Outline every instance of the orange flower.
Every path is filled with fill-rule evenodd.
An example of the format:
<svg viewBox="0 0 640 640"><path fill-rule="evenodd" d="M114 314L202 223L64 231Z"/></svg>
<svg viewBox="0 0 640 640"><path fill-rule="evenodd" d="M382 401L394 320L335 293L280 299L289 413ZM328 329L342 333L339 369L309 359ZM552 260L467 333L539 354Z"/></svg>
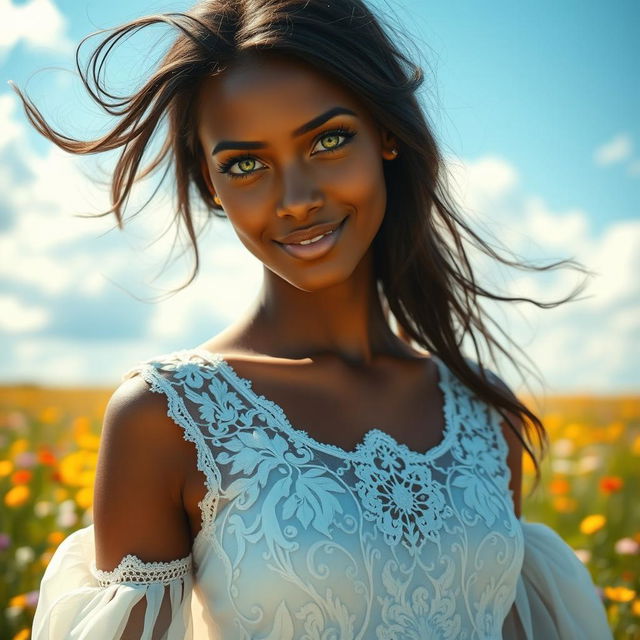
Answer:
<svg viewBox="0 0 640 640"><path fill-rule="evenodd" d="M53 546L57 546L64 540L65 536L62 532L58 531L52 531L47 537L48 543Z"/></svg>
<svg viewBox="0 0 640 640"><path fill-rule="evenodd" d="M622 602L624 603L629 602L635 598L636 594L635 590L622 586L612 587L606 586L608 587L604 587L603 591L606 598L615 602Z"/></svg>
<svg viewBox="0 0 640 640"><path fill-rule="evenodd" d="M45 449L41 449L38 453L38 460L40 464L48 466L52 466L56 464L56 459L53 453L49 450Z"/></svg>
<svg viewBox="0 0 640 640"><path fill-rule="evenodd" d="M12 484L16 485L20 485L27 484L31 481L33 475L31 471L27 469L19 469L12 474L11 479Z"/></svg>
<svg viewBox="0 0 640 640"><path fill-rule="evenodd" d="M602 492L608 495L612 493L618 492L624 487L624 482L622 478L618 476L605 476L600 479L599 487Z"/></svg>
<svg viewBox="0 0 640 640"><path fill-rule="evenodd" d="M634 600L631 606L631 610L634 616L636 616L640 617L640 599L635 599L637 600Z"/></svg>
<svg viewBox="0 0 640 640"><path fill-rule="evenodd" d="M30 498L30 491L28 486L24 485L19 485L12 488L5 494L4 499L5 504L10 507L19 507L24 505Z"/></svg>
<svg viewBox="0 0 640 640"><path fill-rule="evenodd" d="M590 535L598 531L604 527L606 523L606 516L599 514L594 514L588 516L584 518L580 524L580 530L583 534Z"/></svg>
<svg viewBox="0 0 640 640"><path fill-rule="evenodd" d="M569 496L556 496L553 500L553 507L557 512L564 513L570 513L575 511L578 505L577 501L573 498Z"/></svg>
<svg viewBox="0 0 640 640"><path fill-rule="evenodd" d="M570 490L570 486L568 482L565 477L561 476L557 476L550 482L549 486L549 490L552 495L562 495L568 493Z"/></svg>

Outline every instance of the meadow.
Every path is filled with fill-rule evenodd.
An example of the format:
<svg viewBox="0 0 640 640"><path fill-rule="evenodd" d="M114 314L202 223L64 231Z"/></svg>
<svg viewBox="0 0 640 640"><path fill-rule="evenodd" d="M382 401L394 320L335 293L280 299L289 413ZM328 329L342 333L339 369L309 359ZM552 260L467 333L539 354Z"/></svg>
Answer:
<svg viewBox="0 0 640 640"><path fill-rule="evenodd" d="M531 404L542 418L550 436L550 450L542 465L542 479L534 494L526 497L534 479L533 466L525 456L523 514L528 520L544 522L559 532L590 571L602 599L616 640L640 640L640 396L612 397L574 396L546 398L543 407ZM111 390L99 389L45 389L34 387L0 387L0 487L3 501L0 507L0 570L5 579L0 582L0 639L27 640L38 597L38 588L43 572L60 542L73 531L92 523L93 484L100 438L101 419Z"/></svg>

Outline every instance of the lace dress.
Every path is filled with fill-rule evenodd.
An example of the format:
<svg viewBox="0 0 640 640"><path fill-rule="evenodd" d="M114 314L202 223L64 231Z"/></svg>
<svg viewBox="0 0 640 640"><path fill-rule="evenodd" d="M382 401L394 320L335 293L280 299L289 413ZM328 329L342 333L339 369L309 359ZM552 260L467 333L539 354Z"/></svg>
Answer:
<svg viewBox="0 0 640 640"><path fill-rule="evenodd" d="M380 429L371 429L353 452L326 444L293 427L279 405L253 392L251 382L239 376L221 356L191 349L158 357L133 369L125 377L141 375L153 391L166 396L168 414L197 449L197 463L208 491L200 504L203 525L188 556L171 562L145 563L128 554L113 572L96 570L93 525L71 534L57 549L44 575L33 627L34 640L77 638L99 640L119 639L135 603L145 601L144 639L156 638L209 640L471 640L504 638L508 640L611 639L604 611L588 572L563 540L547 526L518 519L514 514L504 440L498 413L474 396L435 355L444 402L445 429L440 444L424 453L414 452ZM163 597L171 602L168 622L156 627Z"/></svg>

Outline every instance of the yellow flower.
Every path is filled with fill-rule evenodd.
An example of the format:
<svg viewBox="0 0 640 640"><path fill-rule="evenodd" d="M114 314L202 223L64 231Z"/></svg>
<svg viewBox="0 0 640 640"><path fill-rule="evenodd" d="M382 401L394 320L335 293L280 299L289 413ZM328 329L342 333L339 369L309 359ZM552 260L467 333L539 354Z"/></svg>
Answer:
<svg viewBox="0 0 640 640"><path fill-rule="evenodd" d="M21 594L10 598L9 603L9 607L18 607L23 608L27 606L27 600L25 594Z"/></svg>
<svg viewBox="0 0 640 640"><path fill-rule="evenodd" d="M551 433L557 432L560 428L565 422L565 419L562 414L558 413L551 413L543 416L543 423L547 431Z"/></svg>
<svg viewBox="0 0 640 640"><path fill-rule="evenodd" d="M89 418L85 416L78 416L73 420L72 424L73 434L76 439L82 435L90 432L91 424Z"/></svg>
<svg viewBox="0 0 640 640"><path fill-rule="evenodd" d="M594 514L588 516L584 518L580 524L580 531L586 535L590 535L598 531L604 527L606 523L606 516L599 514Z"/></svg>
<svg viewBox="0 0 640 640"><path fill-rule="evenodd" d="M14 441L11 445L9 449L9 458L14 458L19 455L25 452L29 449L29 442L26 438L21 438Z"/></svg>
<svg viewBox="0 0 640 640"><path fill-rule="evenodd" d="M617 602L622 602L624 603L629 602L634 599L636 595L636 591L623 586L612 587L606 586L603 590L605 597L610 600Z"/></svg>
<svg viewBox="0 0 640 640"><path fill-rule="evenodd" d="M5 504L10 507L19 507L25 504L30 499L30 488L26 485L20 485L12 487L5 495L4 500Z"/></svg>
<svg viewBox="0 0 640 640"><path fill-rule="evenodd" d="M80 487L93 485L95 478L95 470L97 463L97 452L83 451L72 452L66 456L60 461L59 470L63 483L72 486Z"/></svg>
<svg viewBox="0 0 640 640"><path fill-rule="evenodd" d="M93 502L93 489L90 487L82 487L76 494L76 503L83 509L88 509L92 506Z"/></svg>
<svg viewBox="0 0 640 640"><path fill-rule="evenodd" d="M625 430L625 423L619 420L612 422L607 426L606 434L608 442L616 442L621 437Z"/></svg>
<svg viewBox="0 0 640 640"><path fill-rule="evenodd" d="M533 461L529 455L525 454L522 459L522 471L524 475L535 475L535 467Z"/></svg>
<svg viewBox="0 0 640 640"><path fill-rule="evenodd" d="M47 537L48 543L54 546L58 545L64 540L65 536L62 532L58 531L52 531Z"/></svg>
<svg viewBox="0 0 640 640"><path fill-rule="evenodd" d="M5 477L11 474L14 468L13 463L9 460L2 460L0 463L0 477Z"/></svg>
<svg viewBox="0 0 640 640"><path fill-rule="evenodd" d="M57 503L60 503L66 500L69 496L69 491L61 487L57 487L54 491L54 498Z"/></svg>
<svg viewBox="0 0 640 640"><path fill-rule="evenodd" d="M632 604L631 606L631 610L634 616L636 616L640 617L640 599L635 599Z"/></svg>
<svg viewBox="0 0 640 640"><path fill-rule="evenodd" d="M20 630L13 638L12 640L27 640L31 637L31 633L29 629L27 628L23 628L25 629Z"/></svg>
<svg viewBox="0 0 640 640"><path fill-rule="evenodd" d="M92 451L97 451L99 447L100 439L97 435L90 433L82 433L76 437L76 441L80 449L86 449Z"/></svg>
<svg viewBox="0 0 640 640"><path fill-rule="evenodd" d="M60 412L58 407L53 406L49 406L42 410L40 414L39 418L42 423L48 424L52 424L56 422L60 419Z"/></svg>

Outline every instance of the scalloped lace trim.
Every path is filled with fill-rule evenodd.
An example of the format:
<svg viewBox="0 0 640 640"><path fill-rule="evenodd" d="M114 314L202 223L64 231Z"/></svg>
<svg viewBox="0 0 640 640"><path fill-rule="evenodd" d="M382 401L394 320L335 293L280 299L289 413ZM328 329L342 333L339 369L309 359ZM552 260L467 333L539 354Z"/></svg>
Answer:
<svg viewBox="0 0 640 640"><path fill-rule="evenodd" d="M95 563L90 570L102 588L111 584L128 582L139 583L155 583L159 582L166 585L178 579L191 572L192 568L192 554L185 557L168 562L145 562L133 554L127 554L120 562L116 568L111 571L104 571L96 568Z"/></svg>

